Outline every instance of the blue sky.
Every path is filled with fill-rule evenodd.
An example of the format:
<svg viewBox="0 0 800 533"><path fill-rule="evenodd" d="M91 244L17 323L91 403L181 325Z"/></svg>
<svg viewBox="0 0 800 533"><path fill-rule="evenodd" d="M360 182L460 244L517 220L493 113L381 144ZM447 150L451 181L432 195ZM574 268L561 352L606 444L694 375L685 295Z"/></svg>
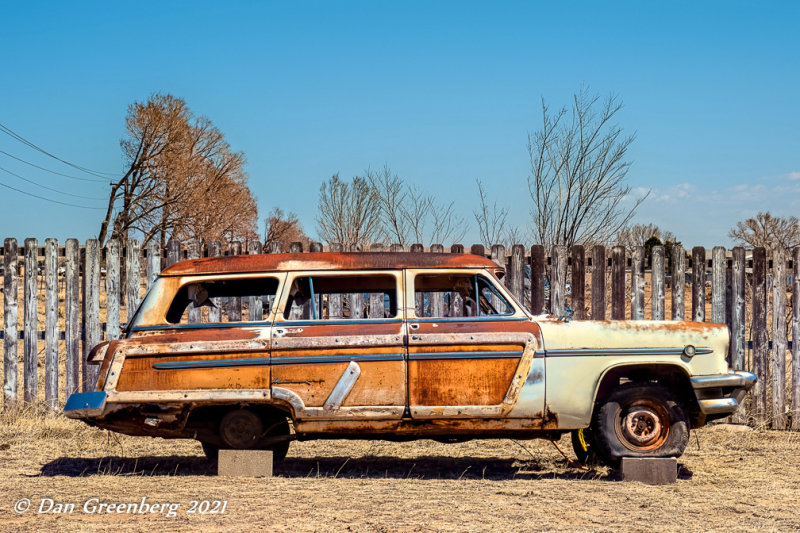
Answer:
<svg viewBox="0 0 800 533"><path fill-rule="evenodd" d="M635 219L673 231L686 246L730 244L726 233L737 221L767 209L779 216L797 215L800 196L800 39L800 2L367 2L242 2L16 3L4 6L0 26L0 123L62 158L104 172L120 172L123 162L119 146L127 105L160 90L185 99L195 114L207 116L222 130L234 149L246 152L251 189L257 197L262 218L274 205L297 213L307 232L313 236L319 184L336 172L346 178L383 165L443 200L455 200L468 220L477 203L476 178L485 182L498 204L510 210L510 223L524 229L530 225L526 139L539 125L541 97L553 107L564 106L583 85L600 94L616 93L625 105L617 120L626 133L635 133L628 183L637 190L653 190ZM104 212L48 203L1 187L0 236L85 239L96 235ZM66 202L103 208L108 187L103 183L72 180L35 169L0 154L0 167L61 192L43 189L0 170L0 183ZM83 177L8 137L0 133L0 150L56 171ZM474 227L463 241L478 242Z"/></svg>

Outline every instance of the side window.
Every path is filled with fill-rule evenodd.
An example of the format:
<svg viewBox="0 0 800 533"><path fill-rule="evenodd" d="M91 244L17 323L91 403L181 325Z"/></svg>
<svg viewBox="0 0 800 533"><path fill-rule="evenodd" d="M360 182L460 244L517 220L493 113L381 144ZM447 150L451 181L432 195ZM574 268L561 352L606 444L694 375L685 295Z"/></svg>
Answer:
<svg viewBox="0 0 800 533"><path fill-rule="evenodd" d="M249 321L251 316L251 309L256 320L261 320L268 315L274 303L279 281L273 278L251 278L248 279L212 280L187 284L181 287L174 299L167 313L167 321L174 324L195 323L222 323Z"/></svg>
<svg viewBox="0 0 800 533"><path fill-rule="evenodd" d="M284 320L345 320L391 318L398 317L396 297L397 293L396 279L392 276L383 275L354 275L350 276L311 276L295 278L290 288L289 295L283 314Z"/></svg>
<svg viewBox="0 0 800 533"><path fill-rule="evenodd" d="M513 309L507 301L495 288L491 281L481 275L459 274L432 274L430 275L416 275L415 280L415 313L417 317L454 318L488 316L499 316L513 314Z"/></svg>

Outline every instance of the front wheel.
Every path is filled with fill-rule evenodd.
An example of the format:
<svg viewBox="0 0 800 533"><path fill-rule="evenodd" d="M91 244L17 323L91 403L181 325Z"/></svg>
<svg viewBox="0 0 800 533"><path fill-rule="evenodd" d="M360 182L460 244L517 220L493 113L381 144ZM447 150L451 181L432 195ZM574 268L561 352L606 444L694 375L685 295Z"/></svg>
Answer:
<svg viewBox="0 0 800 533"><path fill-rule="evenodd" d="M598 455L608 464L615 465L624 457L676 457L681 455L687 446L689 433L688 419L684 410L665 387L650 383L629 383L619 388L606 399L596 414L594 422L594 439Z"/></svg>

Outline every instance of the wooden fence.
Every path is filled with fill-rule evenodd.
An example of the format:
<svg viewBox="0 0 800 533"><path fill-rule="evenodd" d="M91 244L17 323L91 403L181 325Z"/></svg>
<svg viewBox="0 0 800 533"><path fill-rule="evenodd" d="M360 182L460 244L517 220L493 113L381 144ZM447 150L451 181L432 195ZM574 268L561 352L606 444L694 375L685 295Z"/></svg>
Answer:
<svg viewBox="0 0 800 533"><path fill-rule="evenodd" d="M689 255L683 248L671 250L668 261L664 247L654 246L649 258L641 246L629 252L621 246L595 246L587 251L583 246L545 248L541 246L472 246L467 252L487 256L506 268L505 282L510 291L535 314L550 313L561 317L571 309L573 320L671 319L726 323L731 331L730 363L734 368L754 371L760 378L745 407L735 418L778 429L800 429L800 356L796 340L800 331L800 247L790 255L782 250L769 250L715 247L708 256L706 248L694 247ZM3 396L5 407L19 404L19 347L22 343L23 401L57 411L71 392L90 389L96 378L97 367L82 364L90 348L102 340L118 338L128 311L132 312L161 269L182 259L248 253L281 253L280 243L272 243L263 250L259 242L233 243L227 247L216 241L203 246L170 242L164 251L154 242L144 248L133 239L124 250L113 239L102 249L94 238L81 245L71 238L61 247L56 239L46 239L42 248L36 239L26 239L22 250L15 239L5 239L2 254L4 339ZM465 246L456 243L447 250L441 245L384 246L376 243L369 251L465 252ZM23 314L21 330L18 303L22 279ZM293 242L290 252L303 252L302 244ZM323 251L322 244L312 243L309 251ZM787 314L787 292L792 294L792 308ZM341 251L342 246L332 245L325 250Z"/></svg>

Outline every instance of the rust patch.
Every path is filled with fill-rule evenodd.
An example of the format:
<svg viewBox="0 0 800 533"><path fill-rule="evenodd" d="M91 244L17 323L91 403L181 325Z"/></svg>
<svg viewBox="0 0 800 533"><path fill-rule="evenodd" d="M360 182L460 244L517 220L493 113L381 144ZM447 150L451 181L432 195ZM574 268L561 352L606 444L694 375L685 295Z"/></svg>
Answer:
<svg viewBox="0 0 800 533"><path fill-rule="evenodd" d="M409 406L476 405L497 405L503 401L520 360L513 358L497 359L426 360L409 360Z"/></svg>

